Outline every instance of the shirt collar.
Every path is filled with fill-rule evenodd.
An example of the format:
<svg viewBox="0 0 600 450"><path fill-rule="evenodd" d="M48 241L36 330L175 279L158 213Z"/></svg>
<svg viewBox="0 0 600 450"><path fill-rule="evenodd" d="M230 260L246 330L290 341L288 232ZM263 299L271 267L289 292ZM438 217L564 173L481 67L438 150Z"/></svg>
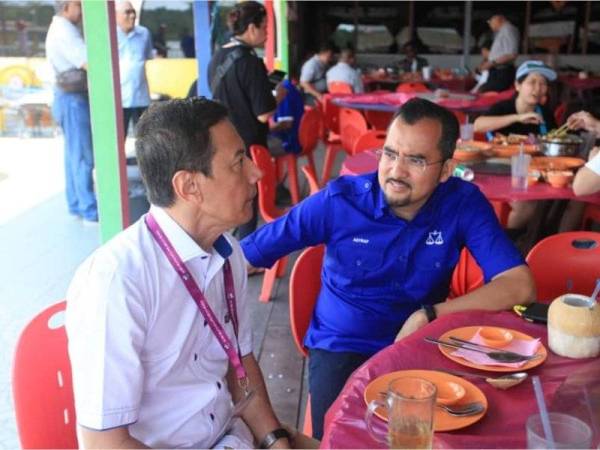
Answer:
<svg viewBox="0 0 600 450"><path fill-rule="evenodd" d="M170 217L164 209L156 206L152 205L150 211L163 231L182 261L185 262L197 257L208 257L212 255L201 248L183 229L174 219ZM221 235L217 239L213 245L214 250L224 259L228 258L231 254L233 250L229 242L225 236Z"/></svg>

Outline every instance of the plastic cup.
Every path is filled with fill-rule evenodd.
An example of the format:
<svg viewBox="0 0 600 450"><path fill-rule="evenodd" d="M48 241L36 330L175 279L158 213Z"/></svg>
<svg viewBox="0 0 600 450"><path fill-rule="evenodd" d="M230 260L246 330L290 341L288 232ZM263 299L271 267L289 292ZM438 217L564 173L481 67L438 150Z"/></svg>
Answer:
<svg viewBox="0 0 600 450"><path fill-rule="evenodd" d="M430 66L424 66L422 69L422 75L424 80L426 81L430 81L432 76L432 67Z"/></svg>
<svg viewBox="0 0 600 450"><path fill-rule="evenodd" d="M474 131L474 125L472 124L467 123L460 126L460 139L463 141L469 141L473 139Z"/></svg>
<svg viewBox="0 0 600 450"><path fill-rule="evenodd" d="M552 412L548 414L554 440L553 443L546 438L544 431L540 414L535 414L529 417L526 424L527 444L527 449L546 449L550 448L563 449L590 449L592 438L592 430L586 423L579 419L570 415Z"/></svg>
<svg viewBox="0 0 600 450"><path fill-rule="evenodd" d="M513 189L520 190L527 190L527 186L529 166L531 161L531 155L525 154L519 154L511 157L511 185Z"/></svg>

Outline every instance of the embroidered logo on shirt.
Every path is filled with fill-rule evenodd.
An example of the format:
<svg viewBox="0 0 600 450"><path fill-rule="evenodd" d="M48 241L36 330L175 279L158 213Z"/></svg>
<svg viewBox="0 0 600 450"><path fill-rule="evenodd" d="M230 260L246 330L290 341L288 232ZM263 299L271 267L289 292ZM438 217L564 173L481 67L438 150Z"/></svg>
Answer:
<svg viewBox="0 0 600 450"><path fill-rule="evenodd" d="M433 230L435 231L429 232L427 239L425 240L426 245L443 245L444 243L441 231Z"/></svg>
<svg viewBox="0 0 600 450"><path fill-rule="evenodd" d="M354 243L367 244L369 243L369 240L364 238L356 237L352 239Z"/></svg>

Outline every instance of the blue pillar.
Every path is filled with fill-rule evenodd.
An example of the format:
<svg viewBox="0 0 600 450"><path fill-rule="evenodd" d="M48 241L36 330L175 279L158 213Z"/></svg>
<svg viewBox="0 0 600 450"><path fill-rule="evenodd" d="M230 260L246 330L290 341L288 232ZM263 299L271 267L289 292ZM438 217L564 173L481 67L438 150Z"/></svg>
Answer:
<svg viewBox="0 0 600 450"><path fill-rule="evenodd" d="M196 0L193 5L194 17L194 28L196 56L198 67L198 77L197 90L199 96L204 96L208 98L212 98L207 78L208 68L212 54L211 47L210 9L208 0Z"/></svg>

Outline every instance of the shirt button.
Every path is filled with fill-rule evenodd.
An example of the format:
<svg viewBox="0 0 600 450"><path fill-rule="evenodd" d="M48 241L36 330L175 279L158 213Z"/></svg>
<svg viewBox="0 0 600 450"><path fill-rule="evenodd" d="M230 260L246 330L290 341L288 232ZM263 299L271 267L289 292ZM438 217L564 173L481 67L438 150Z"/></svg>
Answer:
<svg viewBox="0 0 600 450"><path fill-rule="evenodd" d="M204 320L204 326L205 328L208 324L207 320Z"/></svg>
<svg viewBox="0 0 600 450"><path fill-rule="evenodd" d="M194 361L197 361L198 360L198 356L195 352L194 357Z"/></svg>
<svg viewBox="0 0 600 450"><path fill-rule="evenodd" d="M436 268L440 268L441 267L441 263L439 262L435 262L435 266Z"/></svg>
<svg viewBox="0 0 600 450"><path fill-rule="evenodd" d="M216 382L218 389L221 389L221 383L220 382Z"/></svg>
<svg viewBox="0 0 600 450"><path fill-rule="evenodd" d="M215 419L215 418L214 414L210 413L209 415L211 420L214 421Z"/></svg>
<svg viewBox="0 0 600 450"><path fill-rule="evenodd" d="M356 260L356 266L360 266L359 267L362 265L362 261L360 260Z"/></svg>
<svg viewBox="0 0 600 450"><path fill-rule="evenodd" d="M368 182L367 181L364 185L365 188L369 188L371 184Z"/></svg>

